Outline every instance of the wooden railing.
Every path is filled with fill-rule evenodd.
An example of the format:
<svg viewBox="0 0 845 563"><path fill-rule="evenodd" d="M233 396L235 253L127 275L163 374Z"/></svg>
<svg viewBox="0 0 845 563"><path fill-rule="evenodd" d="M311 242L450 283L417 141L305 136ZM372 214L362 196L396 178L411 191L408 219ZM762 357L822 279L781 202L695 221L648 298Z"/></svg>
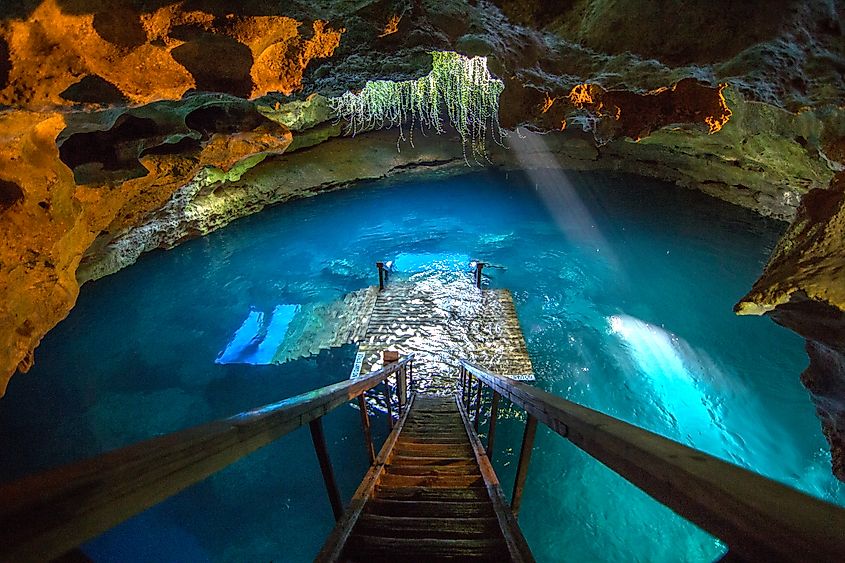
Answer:
<svg viewBox="0 0 845 563"><path fill-rule="evenodd" d="M493 456L496 418L500 397L504 397L527 412L527 423L523 438L512 500L512 510L518 515L538 420L669 508L728 544L730 559L754 561L845 561L845 510L747 470L628 423L503 376L491 373L467 361L461 361L460 390L470 415L474 409L476 430L480 419L482 384L493 390L487 448L488 456Z"/></svg>
<svg viewBox="0 0 845 563"><path fill-rule="evenodd" d="M341 498L333 474L323 433L322 416L341 405L357 399L361 413L365 439L371 462L375 458L364 394L383 382L387 407L393 402L388 377L397 374L397 410L401 413L407 402L407 373L413 359L411 355L370 374L337 383L221 420L146 441L111 452L0 486L0 561L49 561L63 555L86 541L196 483L295 429L308 424L335 518L339 519L343 512Z"/></svg>

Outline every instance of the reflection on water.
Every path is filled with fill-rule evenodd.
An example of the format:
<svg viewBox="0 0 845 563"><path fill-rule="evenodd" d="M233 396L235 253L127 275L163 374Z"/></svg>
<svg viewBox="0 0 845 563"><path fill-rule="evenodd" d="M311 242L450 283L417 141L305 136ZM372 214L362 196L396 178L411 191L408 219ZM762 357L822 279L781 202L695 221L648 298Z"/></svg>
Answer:
<svg viewBox="0 0 845 563"><path fill-rule="evenodd" d="M825 442L811 404L797 377L807 364L801 338L763 318L736 318L731 306L755 282L783 226L696 193L637 178L565 172L555 168L531 175L484 173L446 180L358 188L277 207L170 251L152 253L127 270L84 287L76 309L40 345L32 373L14 377L0 407L0 479L7 480L35 470L279 400L348 377L354 361L355 317L375 297L365 289L377 283L375 261L394 260L394 282L434 280L475 258L497 266L485 268L489 288L511 290L539 387L709 452L829 500L845 505L844 487L831 476ZM307 431L297 432L85 546L96 561L311 561L334 523ZM538 560L611 561L710 561L724 549L715 540L664 508L560 437L539 430L519 520ZM325 418L326 433L335 473L348 500L367 466L357 410L342 407ZM510 415L500 422L494 466L508 491L525 423ZM549 159L537 142L522 155L531 161ZM373 430L384 435L387 422L373 416ZM265 361L274 347L271 366L221 361ZM431 307L432 313L448 315L451 307Z"/></svg>

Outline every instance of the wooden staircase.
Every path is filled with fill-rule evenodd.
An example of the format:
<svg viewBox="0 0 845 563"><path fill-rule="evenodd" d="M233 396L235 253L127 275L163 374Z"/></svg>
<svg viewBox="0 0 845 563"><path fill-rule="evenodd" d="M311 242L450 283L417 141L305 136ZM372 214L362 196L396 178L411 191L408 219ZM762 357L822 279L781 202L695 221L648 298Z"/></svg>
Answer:
<svg viewBox="0 0 845 563"><path fill-rule="evenodd" d="M359 562L386 561L420 562L453 561L534 561L514 517L506 503L498 482L476 434L471 429L465 412L455 397L415 395L355 495L348 509L329 538L317 560Z"/></svg>

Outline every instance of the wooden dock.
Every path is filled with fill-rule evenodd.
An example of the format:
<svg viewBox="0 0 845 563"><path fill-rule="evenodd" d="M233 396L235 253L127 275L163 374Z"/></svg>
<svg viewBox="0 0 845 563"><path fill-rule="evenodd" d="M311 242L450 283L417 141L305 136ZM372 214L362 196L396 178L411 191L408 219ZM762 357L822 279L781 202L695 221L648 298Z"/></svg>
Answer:
<svg viewBox="0 0 845 563"><path fill-rule="evenodd" d="M533 370L510 291L503 289L477 289L467 278L448 281L427 279L422 281L393 283L378 292L363 338L359 340L358 359L351 375L364 374L381 367L381 353L385 350L396 350L400 355L415 354L414 383L417 391L450 394L455 390L460 359L467 359L494 372L521 380L534 380Z"/></svg>

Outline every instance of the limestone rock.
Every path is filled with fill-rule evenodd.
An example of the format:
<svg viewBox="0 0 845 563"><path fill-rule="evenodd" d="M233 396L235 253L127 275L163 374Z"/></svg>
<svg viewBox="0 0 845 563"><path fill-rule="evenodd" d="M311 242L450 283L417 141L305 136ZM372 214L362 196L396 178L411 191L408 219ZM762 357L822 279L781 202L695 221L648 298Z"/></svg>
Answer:
<svg viewBox="0 0 845 563"><path fill-rule="evenodd" d="M823 430L831 445L834 473L845 481L845 245L845 173L838 173L828 190L815 189L804 197L795 220L776 248L763 274L749 293L735 307L739 314L766 314L779 323L806 337L810 365L800 378L811 393L821 419Z"/></svg>
<svg viewBox="0 0 845 563"><path fill-rule="evenodd" d="M281 12L282 6L270 10L261 2L244 2L240 9L233 8L228 2L209 2L204 9L192 9L188 3L167 3L160 7L146 7L148 3L111 0L92 2L81 0L44 0L40 3L24 2L32 7L26 19L9 18L0 25L0 44L6 60L0 83L0 104L36 109L70 104L77 101L111 103L125 99L133 103L146 103L162 99L178 100L190 90L220 92L253 98L272 92L293 93L301 88L303 71L312 59L330 56L337 47L343 32L316 18L309 26ZM250 15L256 10L263 15Z"/></svg>
<svg viewBox="0 0 845 563"><path fill-rule="evenodd" d="M4 297L0 306L0 391L4 389L15 368L25 372L33 363L32 351L46 332L67 315L78 294L76 270L85 251L167 203L174 191L188 182L202 169L209 166L230 171L245 160L253 165L268 154L283 152L292 137L285 127L267 119L252 109L253 120L226 121L225 116L249 111L243 100L216 97L180 106L161 104L124 111L111 110L98 114L86 114L81 124L77 115L6 111L0 114L0 129L5 140L0 148L0 167L5 193L11 194L0 218L0 239L5 241L0 254L0 291ZM87 183L76 184L74 176ZM82 135L76 146L73 139Z"/></svg>

